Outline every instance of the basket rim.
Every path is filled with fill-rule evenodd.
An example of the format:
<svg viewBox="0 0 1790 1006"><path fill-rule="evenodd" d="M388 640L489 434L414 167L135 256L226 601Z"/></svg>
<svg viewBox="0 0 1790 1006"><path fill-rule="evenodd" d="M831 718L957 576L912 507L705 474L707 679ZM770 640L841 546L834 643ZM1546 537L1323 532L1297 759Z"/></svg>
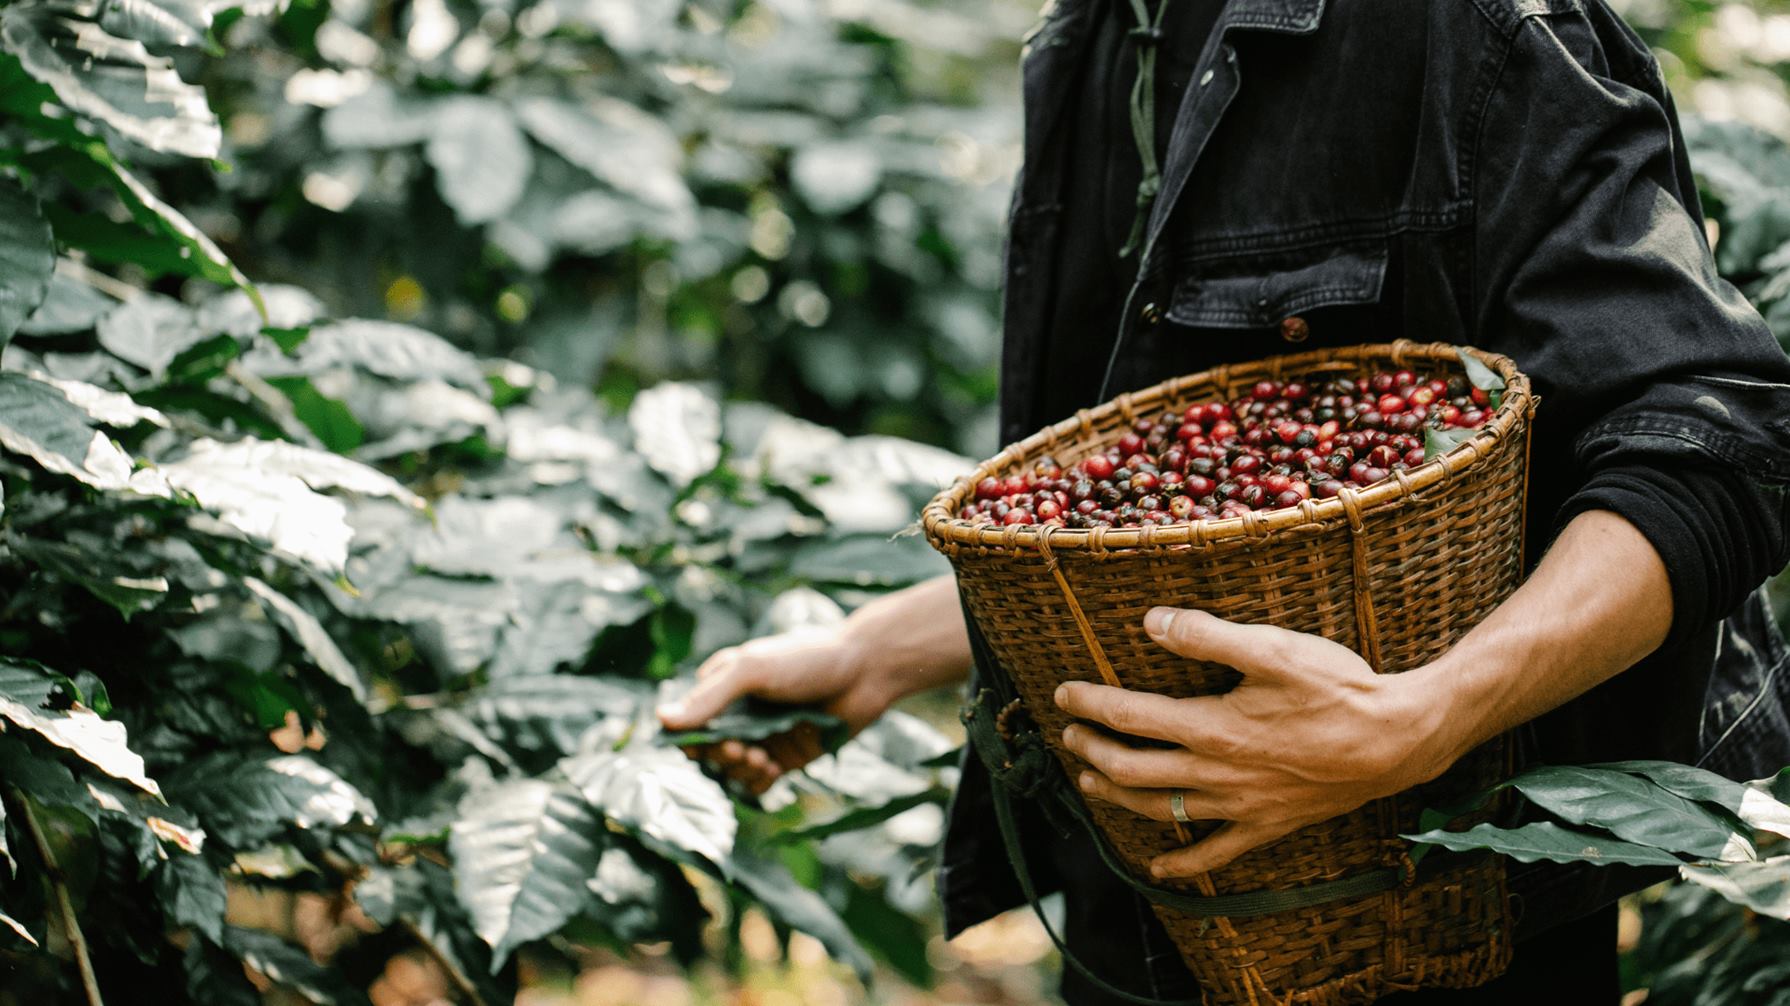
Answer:
<svg viewBox="0 0 1790 1006"><path fill-rule="evenodd" d="M1200 546L1232 540L1258 540L1280 531L1345 523L1358 530L1365 514L1398 504L1416 493L1454 477L1492 453L1501 441L1524 427L1540 400L1511 358L1474 347L1440 342L1400 341L1319 349L1215 367L1126 393L1049 426L1003 449L935 495L922 510L921 525L933 547L946 551L965 546L1009 550L1085 550L1096 554L1173 546ZM1299 506L1243 513L1240 517L1134 528L1079 529L1053 526L973 524L955 515L980 479L1002 472L1057 445L1064 436L1087 433L1098 423L1116 414L1128 420L1205 382L1225 385L1260 378L1272 379L1322 363L1385 360L1401 368L1409 361L1445 359L1457 367L1462 352L1471 354L1506 381L1499 408L1474 435L1449 451L1411 469L1393 471L1391 477L1364 489L1345 488L1337 497L1320 501L1306 498Z"/></svg>

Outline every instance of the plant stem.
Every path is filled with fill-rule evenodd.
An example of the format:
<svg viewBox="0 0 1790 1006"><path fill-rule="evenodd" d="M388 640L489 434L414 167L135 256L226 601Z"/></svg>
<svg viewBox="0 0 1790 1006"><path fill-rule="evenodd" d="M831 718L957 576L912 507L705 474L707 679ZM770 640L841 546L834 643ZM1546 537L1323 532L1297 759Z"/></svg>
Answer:
<svg viewBox="0 0 1790 1006"><path fill-rule="evenodd" d="M488 1006L468 976L410 919L400 916L399 921L404 928L444 971L456 988L471 1006Z"/></svg>
<svg viewBox="0 0 1790 1006"><path fill-rule="evenodd" d="M65 877L56 861L47 837L29 801L17 788L11 790L14 802L20 811L42 860L56 897L64 928L65 935L73 951L89 1006L103 1006L103 1001L89 954L87 942L79 925Z"/></svg>

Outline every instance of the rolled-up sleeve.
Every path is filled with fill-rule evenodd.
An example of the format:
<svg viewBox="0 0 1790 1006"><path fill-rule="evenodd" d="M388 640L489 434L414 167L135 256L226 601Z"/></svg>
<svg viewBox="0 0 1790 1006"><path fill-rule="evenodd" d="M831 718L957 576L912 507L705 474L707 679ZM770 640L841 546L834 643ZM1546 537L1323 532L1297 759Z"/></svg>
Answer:
<svg viewBox="0 0 1790 1006"><path fill-rule="evenodd" d="M1561 474L1559 489L1547 503L1555 528L1587 509L1612 510L1627 519L1652 543L1667 566L1674 598L1673 639L1705 628L1728 613L1755 586L1787 563L1785 487L1790 483L1790 363L1752 306L1716 273L1670 98L1644 45L1615 48L1599 43L1588 9L1532 16L1518 24L1489 90L1472 155L1463 162L1476 207L1472 307L1484 343L1514 357L1542 395L1531 442L1537 469Z"/></svg>

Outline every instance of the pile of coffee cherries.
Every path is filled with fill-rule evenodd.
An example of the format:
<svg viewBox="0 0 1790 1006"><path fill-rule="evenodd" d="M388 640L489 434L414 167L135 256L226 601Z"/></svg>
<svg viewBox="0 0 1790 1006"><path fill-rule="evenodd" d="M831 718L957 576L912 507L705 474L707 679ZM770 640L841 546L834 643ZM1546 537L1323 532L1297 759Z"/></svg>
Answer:
<svg viewBox="0 0 1790 1006"><path fill-rule="evenodd" d="M1459 377L1434 379L1402 370L1358 378L1256 383L1248 395L1229 402L1205 402L1137 421L1116 443L1065 468L1054 458L1039 459L1030 472L981 480L958 517L976 523L1130 528L1236 517L1246 512L1298 506L1303 500L1335 498L1344 488L1364 488L1425 461L1425 430L1476 429L1492 415L1490 395Z"/></svg>

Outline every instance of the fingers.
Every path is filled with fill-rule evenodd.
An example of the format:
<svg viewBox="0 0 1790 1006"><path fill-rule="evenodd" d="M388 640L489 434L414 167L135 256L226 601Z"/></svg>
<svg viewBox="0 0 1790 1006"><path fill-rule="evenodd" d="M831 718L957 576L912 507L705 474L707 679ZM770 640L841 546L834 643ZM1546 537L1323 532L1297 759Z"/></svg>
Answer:
<svg viewBox="0 0 1790 1006"><path fill-rule="evenodd" d="M1143 627L1155 642L1174 653L1185 657L1227 665L1249 676L1284 676L1294 662L1292 651L1300 634L1271 625L1247 624L1228 621L1199 610L1157 607L1147 612Z"/></svg>
<svg viewBox="0 0 1790 1006"><path fill-rule="evenodd" d="M1086 682L1066 682L1056 690L1054 700L1058 706L1076 718L1097 722L1120 733L1180 743L1188 734L1189 718L1197 711L1192 701Z"/></svg>
<svg viewBox="0 0 1790 1006"><path fill-rule="evenodd" d="M1085 797L1102 800L1125 808L1133 812L1158 821L1175 821L1172 804L1174 793L1182 793L1184 815L1191 820L1228 820L1229 816L1214 799L1198 790L1169 788L1139 788L1122 786L1097 771L1085 771L1078 777L1078 786Z"/></svg>
<svg viewBox="0 0 1790 1006"><path fill-rule="evenodd" d="M756 794L762 793L784 773L784 769L762 748L735 740L728 740L709 747L707 760L729 778Z"/></svg>
<svg viewBox="0 0 1790 1006"><path fill-rule="evenodd" d="M756 683L754 665L743 659L734 650L724 650L714 656L698 670L698 683L681 698L657 707L657 713L662 724L667 730L687 730L699 727L720 713L735 701L749 693Z"/></svg>
<svg viewBox="0 0 1790 1006"><path fill-rule="evenodd" d="M1098 730L1072 724L1062 732L1064 746L1079 756L1097 771L1121 785L1134 788L1150 788L1213 785L1217 780L1214 767L1205 763L1196 755L1184 749L1167 750L1135 747L1109 737Z"/></svg>
<svg viewBox="0 0 1790 1006"><path fill-rule="evenodd" d="M1296 830L1297 825L1254 825L1232 822L1224 825L1205 839L1190 846L1161 855L1151 861L1151 875L1160 878L1176 878L1196 876L1226 866L1244 853L1278 839Z"/></svg>

